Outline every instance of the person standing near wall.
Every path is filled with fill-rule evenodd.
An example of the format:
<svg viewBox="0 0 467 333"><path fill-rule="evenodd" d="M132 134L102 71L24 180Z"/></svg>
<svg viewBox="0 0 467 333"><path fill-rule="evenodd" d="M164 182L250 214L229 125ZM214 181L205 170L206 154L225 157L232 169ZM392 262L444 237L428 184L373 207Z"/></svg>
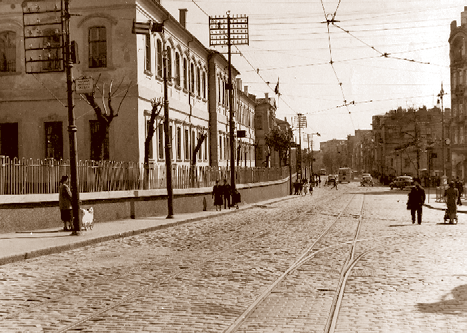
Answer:
<svg viewBox="0 0 467 333"><path fill-rule="evenodd" d="M224 209L227 209L228 206L229 210L231 205L230 201L231 191L231 187L229 183L228 185L227 179L224 179L224 184L222 185L223 193L224 205Z"/></svg>
<svg viewBox="0 0 467 333"><path fill-rule="evenodd" d="M64 224L64 231L68 231L72 230L72 195L69 186L69 178L67 175L63 175L60 181L59 194L59 207L60 211L61 219Z"/></svg>
<svg viewBox="0 0 467 333"><path fill-rule="evenodd" d="M223 202L223 190L222 186L219 185L219 180L216 180L216 183L213 188L212 196L214 199L214 206L216 207L216 211L221 211L222 206Z"/></svg>

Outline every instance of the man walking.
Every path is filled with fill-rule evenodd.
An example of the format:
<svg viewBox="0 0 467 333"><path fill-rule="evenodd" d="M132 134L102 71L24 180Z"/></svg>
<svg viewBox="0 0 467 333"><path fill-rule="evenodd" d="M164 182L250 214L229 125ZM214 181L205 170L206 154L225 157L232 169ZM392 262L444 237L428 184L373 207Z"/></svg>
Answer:
<svg viewBox="0 0 467 333"><path fill-rule="evenodd" d="M411 210L412 223L415 224L416 218L417 216L417 221L420 226L422 222L422 208L426 198L425 194L425 190L420 186L419 182L415 182L415 186L413 187L408 195L407 209Z"/></svg>

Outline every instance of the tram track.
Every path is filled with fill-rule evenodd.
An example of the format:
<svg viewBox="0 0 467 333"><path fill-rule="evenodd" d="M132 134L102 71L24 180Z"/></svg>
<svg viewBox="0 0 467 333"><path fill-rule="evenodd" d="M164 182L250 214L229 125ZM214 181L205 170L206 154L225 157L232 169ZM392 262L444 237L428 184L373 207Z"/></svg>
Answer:
<svg viewBox="0 0 467 333"><path fill-rule="evenodd" d="M271 293L289 274L314 257L319 253L323 252L336 247L347 245L350 242L345 242L331 246L327 246L318 250L316 247L321 241L328 234L341 218L344 214L347 208L351 205L352 201L357 195L353 194L348 203L334 219L329 225L309 247L305 249L300 257L296 259L292 265L263 292L260 296L256 298L248 308L232 323L230 327L225 330L224 333L234 333L238 331L251 314ZM352 242L352 249L354 249L357 241L361 223L361 217L360 217L356 233ZM362 205L360 212L362 212L363 204ZM310 252L315 251L314 254Z"/></svg>
<svg viewBox="0 0 467 333"><path fill-rule="evenodd" d="M269 234L272 230L263 230L258 232L254 232L252 237L244 238L239 242L230 245L219 252L214 253L212 256L206 258L194 265L187 267L177 272L173 272L164 278L156 282L135 288L132 292L113 298L110 294L107 298L112 304L103 307L96 304L90 306L95 309L92 313L65 326L57 330L57 332L64 332L70 330L79 326L86 322L95 318L110 310L130 301L135 298L150 291L157 284L165 284L169 281L174 279L191 270L200 269L206 263L216 258L224 255L243 245L257 240L263 238ZM77 288L58 297L54 297L33 306L29 306L21 310L8 313L6 316L0 319L1 320L11 319L27 311L36 311L51 305L60 304L62 300L78 295L83 295L88 289L96 288L108 283L123 280L132 276L139 274L143 271L147 270L150 264L148 264L117 275L110 278L106 278L98 279L87 285L85 289L81 288ZM328 200L328 198L319 198L313 204L311 208L300 212L299 216L303 216L309 214L313 209L313 207L318 206ZM278 227L283 227L291 221L284 218ZM211 241L216 240L211 237ZM242 228L238 226L238 230ZM243 229L243 234L246 232Z"/></svg>

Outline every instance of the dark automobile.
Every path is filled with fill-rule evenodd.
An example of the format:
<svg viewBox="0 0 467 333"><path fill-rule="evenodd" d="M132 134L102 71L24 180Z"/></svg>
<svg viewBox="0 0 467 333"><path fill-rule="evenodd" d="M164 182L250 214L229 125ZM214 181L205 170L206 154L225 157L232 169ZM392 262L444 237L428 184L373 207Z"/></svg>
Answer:
<svg viewBox="0 0 467 333"><path fill-rule="evenodd" d="M371 175L369 174L363 174L362 177L362 181L360 183L361 186L374 186L374 183Z"/></svg>
<svg viewBox="0 0 467 333"><path fill-rule="evenodd" d="M407 187L409 187L413 186L414 182L413 177L409 176L397 176L389 185L392 191L393 188L398 188L402 190Z"/></svg>

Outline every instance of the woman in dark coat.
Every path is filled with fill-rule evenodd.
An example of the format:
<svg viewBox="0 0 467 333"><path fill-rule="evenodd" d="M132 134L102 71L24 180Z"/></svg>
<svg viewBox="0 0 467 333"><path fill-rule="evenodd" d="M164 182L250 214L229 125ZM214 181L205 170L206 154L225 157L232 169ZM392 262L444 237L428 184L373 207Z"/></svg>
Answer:
<svg viewBox="0 0 467 333"><path fill-rule="evenodd" d="M415 182L415 186L413 187L408 195L407 209L411 210L412 223L415 224L416 216L417 214L417 221L419 225L422 223L422 208L425 201L425 192L418 182Z"/></svg>
<svg viewBox="0 0 467 333"><path fill-rule="evenodd" d="M223 202L223 189L219 184L219 180L216 180L216 183L213 188L212 196L214 199L214 204L216 208L216 211L221 210Z"/></svg>
<svg viewBox="0 0 467 333"><path fill-rule="evenodd" d="M446 198L447 209L447 213L449 217L451 223L454 221L457 215L457 201L459 196L458 189L454 187L456 186L454 182L450 182L449 187L445 192L444 195Z"/></svg>
<svg viewBox="0 0 467 333"><path fill-rule="evenodd" d="M64 224L64 231L72 230L72 195L69 186L69 177L66 175L61 178L60 182L59 193L59 207L60 211L61 219Z"/></svg>

